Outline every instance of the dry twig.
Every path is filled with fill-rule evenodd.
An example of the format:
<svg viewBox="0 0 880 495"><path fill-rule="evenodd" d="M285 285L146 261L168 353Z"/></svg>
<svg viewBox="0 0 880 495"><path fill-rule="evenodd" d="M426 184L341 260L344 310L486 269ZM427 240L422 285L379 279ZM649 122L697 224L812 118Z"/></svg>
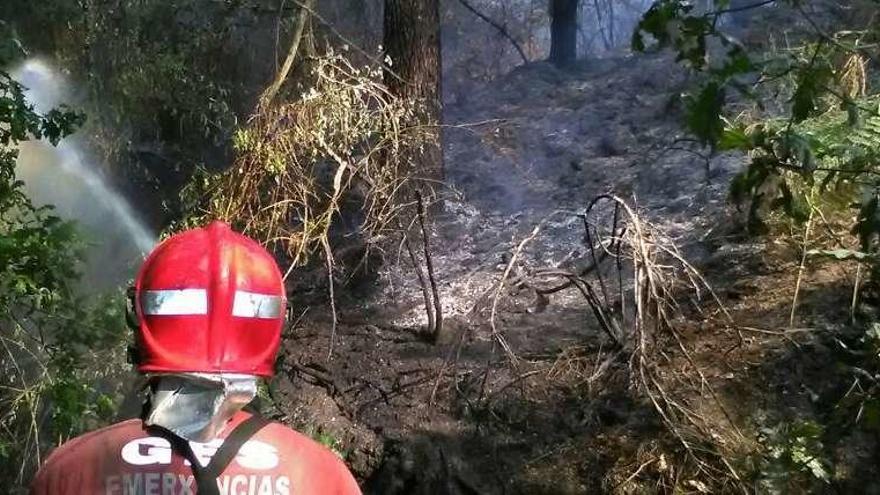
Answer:
<svg viewBox="0 0 880 495"><path fill-rule="evenodd" d="M726 326L732 324L732 319L704 278L680 253L674 243L657 228L645 220L625 201L615 195L601 195L590 203L583 218L591 263L589 270L580 274L558 269L531 270L538 277L563 277L569 282L559 290L573 286L583 295L601 328L618 350L612 357L624 356L634 385L650 403L672 436L676 439L698 470L709 479L725 476L744 490L743 480L728 458L732 455L729 445L746 444L745 439L700 366L694 358L676 325L685 317L677 301L680 292L688 290L700 301L705 293L719 307ZM490 323L495 340L504 347L511 363L515 364L514 354L496 326L498 303L510 274L516 267L525 246L537 237L541 229L540 225L517 245L494 292ZM703 410L720 414L733 441L719 440L719 422ZM603 236L598 218L606 205L611 205L614 210L607 210L613 220ZM673 360L684 362L687 375L660 369ZM539 292L541 286L534 277L519 279L519 284ZM598 358L592 378L603 375L613 362L606 359L600 366ZM693 396L700 400L707 395L711 402L691 404ZM616 277L605 277L609 268L616 271ZM603 263L611 257L612 263Z"/></svg>
<svg viewBox="0 0 880 495"><path fill-rule="evenodd" d="M434 342L438 341L442 330L443 318L442 305L434 273L433 261L431 255L429 240L429 233L426 227L426 223L425 219L426 213L424 203L420 192L416 189L417 211L418 219L420 226L425 262L433 300L433 323L428 327Z"/></svg>

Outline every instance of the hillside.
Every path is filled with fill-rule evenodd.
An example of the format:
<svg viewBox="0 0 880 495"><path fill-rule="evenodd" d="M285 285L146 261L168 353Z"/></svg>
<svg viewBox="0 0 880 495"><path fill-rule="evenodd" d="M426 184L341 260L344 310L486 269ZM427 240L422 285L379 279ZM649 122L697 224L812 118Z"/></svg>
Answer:
<svg viewBox="0 0 880 495"><path fill-rule="evenodd" d="M646 398L614 377L594 378L608 354L608 342L580 293L568 289L539 302L526 290L506 290L494 320L519 362L514 367L497 344L489 320L490 297L514 252L519 256L516 269L575 268L589 258L580 217L592 197L609 191L626 199L672 239L709 280L732 315L734 325L719 319L717 309L701 315L690 310L684 333L698 365L736 419L744 443L759 442L759 429L820 414L806 395L836 392L833 381L818 383L827 351L817 335L833 321L844 321L850 272L811 266L794 328L786 330L799 255L795 248L744 236L737 224L742 216L726 203L729 178L745 163L741 155L709 155L682 138L677 98L688 80L666 55L630 55L586 62L565 72L544 64L531 64L446 105L445 163L452 190L430 229L430 242L446 329L437 347L424 341L425 314L416 277L406 253L386 253L380 281L361 286L345 299L331 361L326 362L331 324L324 308L310 306L286 344L286 376L278 384L278 398L285 417L299 427L316 429L344 453L360 476L368 478L374 493L586 493L639 490L638 485L681 475L670 463L676 449ZM864 449L845 461L858 468L870 458L870 440ZM517 247L539 223L543 230L519 254Z"/></svg>

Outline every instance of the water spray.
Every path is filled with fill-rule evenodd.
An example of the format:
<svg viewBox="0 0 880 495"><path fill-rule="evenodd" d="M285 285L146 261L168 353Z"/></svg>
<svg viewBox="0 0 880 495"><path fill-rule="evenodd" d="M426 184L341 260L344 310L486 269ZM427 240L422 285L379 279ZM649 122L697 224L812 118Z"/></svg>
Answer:
<svg viewBox="0 0 880 495"><path fill-rule="evenodd" d="M130 203L109 185L88 154L84 140L74 135L64 139L55 147L43 141L28 141L20 146L16 174L24 181L27 193L36 204L50 204L56 207L57 215L70 220L75 220L86 233L91 245L86 268L86 280L93 282L101 282L116 285L131 277L131 266L152 249L157 238L135 213ZM44 113L70 99L71 85L62 74L43 59L32 57L10 71L11 76L26 88L26 96L37 112Z"/></svg>

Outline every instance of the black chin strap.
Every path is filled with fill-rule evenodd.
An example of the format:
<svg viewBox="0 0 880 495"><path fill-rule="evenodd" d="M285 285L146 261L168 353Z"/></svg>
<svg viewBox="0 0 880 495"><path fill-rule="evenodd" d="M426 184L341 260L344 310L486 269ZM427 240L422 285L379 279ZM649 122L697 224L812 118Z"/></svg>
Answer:
<svg viewBox="0 0 880 495"><path fill-rule="evenodd" d="M155 425L148 426L147 431L152 434L167 439L170 443L173 451L187 459L190 463L199 495L220 495L217 479L229 464L244 444L249 439L271 421L257 414L253 414L234 428L224 440L222 444L212 457L208 465L203 467L196 457L188 441L163 427Z"/></svg>

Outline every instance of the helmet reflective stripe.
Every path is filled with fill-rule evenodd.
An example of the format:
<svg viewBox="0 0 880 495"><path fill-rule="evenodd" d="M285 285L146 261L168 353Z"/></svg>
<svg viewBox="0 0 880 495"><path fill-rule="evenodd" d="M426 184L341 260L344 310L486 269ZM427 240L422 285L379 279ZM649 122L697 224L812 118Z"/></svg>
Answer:
<svg viewBox="0 0 880 495"><path fill-rule="evenodd" d="M232 316L237 317L264 318L278 318L282 317L282 298L279 296L254 293L243 291L236 291L234 296Z"/></svg>
<svg viewBox="0 0 880 495"><path fill-rule="evenodd" d="M207 293L206 289L176 289L172 290L144 290L141 297L142 310L144 315L206 315L208 311ZM235 291L232 312L232 316L238 317L261 318L278 318L282 316L282 297L243 291Z"/></svg>
<svg viewBox="0 0 880 495"><path fill-rule="evenodd" d="M140 296L143 315L206 315L208 311L207 294L206 289L175 289L173 290L143 290Z"/></svg>

